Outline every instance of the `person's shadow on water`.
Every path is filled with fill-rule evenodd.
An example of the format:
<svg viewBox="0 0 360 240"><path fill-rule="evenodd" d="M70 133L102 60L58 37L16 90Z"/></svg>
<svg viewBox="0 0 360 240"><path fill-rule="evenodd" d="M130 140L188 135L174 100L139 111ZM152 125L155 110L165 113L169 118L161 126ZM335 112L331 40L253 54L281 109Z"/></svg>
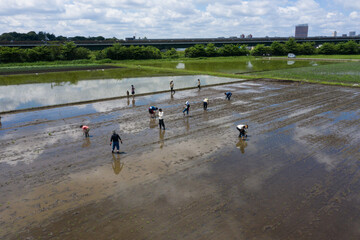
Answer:
<svg viewBox="0 0 360 240"><path fill-rule="evenodd" d="M245 153L245 149L247 146L247 144L246 139L243 139L239 138L239 140L237 144L236 143L236 147L240 149L241 153L243 154Z"/></svg>
<svg viewBox="0 0 360 240"><path fill-rule="evenodd" d="M122 163L121 163L120 159L120 155L118 154L116 154L116 158L114 153L113 152L112 157L112 167L115 174L118 175L120 173L123 168L124 164Z"/></svg>
<svg viewBox="0 0 360 240"><path fill-rule="evenodd" d="M162 149L164 145L164 142L165 130L161 130L160 128L159 133L160 150L161 149Z"/></svg>
<svg viewBox="0 0 360 240"><path fill-rule="evenodd" d="M133 107L137 106L135 104L135 98L133 96L132 101L132 107Z"/></svg>
<svg viewBox="0 0 360 240"><path fill-rule="evenodd" d="M87 148L91 146L90 136L88 137L86 137L82 145L83 148Z"/></svg>
<svg viewBox="0 0 360 240"><path fill-rule="evenodd" d="M156 119L151 117L150 118L149 127L152 128L158 127L157 126Z"/></svg>
<svg viewBox="0 0 360 240"><path fill-rule="evenodd" d="M189 118L188 116L185 120L184 118L184 121L187 133L190 129Z"/></svg>

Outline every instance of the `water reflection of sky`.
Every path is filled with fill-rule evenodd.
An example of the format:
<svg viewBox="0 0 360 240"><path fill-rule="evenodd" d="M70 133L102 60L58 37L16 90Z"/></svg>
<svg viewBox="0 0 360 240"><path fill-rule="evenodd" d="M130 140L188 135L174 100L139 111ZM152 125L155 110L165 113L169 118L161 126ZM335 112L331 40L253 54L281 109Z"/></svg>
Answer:
<svg viewBox="0 0 360 240"><path fill-rule="evenodd" d="M126 96L126 90L131 91L131 85L134 84L137 94L147 93L161 91L169 89L169 83L172 79L175 85L175 89L191 87L197 86L197 79L201 79L201 84L204 85L235 81L234 79L217 77L204 75L197 75L195 76L149 77L137 78L114 79L104 80L88 80L80 81L75 84L65 83L60 85L51 83L31 84L0 86L0 112L5 111L60 104L107 98L122 96Z"/></svg>
<svg viewBox="0 0 360 240"><path fill-rule="evenodd" d="M86 104L82 104L71 106L67 106L55 108L45 109L36 111L22 112L14 114L6 114L2 115L2 128L9 128L21 126L29 122L40 122L56 120L69 118L82 115L91 114L99 112L110 112L117 108L128 106L135 106L150 105L156 102L160 101L164 101L173 98L175 99L187 97L192 97L198 94L196 92L183 91L179 92L176 92L175 96L172 96L168 93L163 93L151 95L147 95L134 98L127 99L127 98L115 100L98 102ZM8 130L1 129L0 133L0 137L6 134ZM174 105L156 105L162 108L172 107ZM108 114L104 117L109 118ZM101 121L101 115L98 120Z"/></svg>

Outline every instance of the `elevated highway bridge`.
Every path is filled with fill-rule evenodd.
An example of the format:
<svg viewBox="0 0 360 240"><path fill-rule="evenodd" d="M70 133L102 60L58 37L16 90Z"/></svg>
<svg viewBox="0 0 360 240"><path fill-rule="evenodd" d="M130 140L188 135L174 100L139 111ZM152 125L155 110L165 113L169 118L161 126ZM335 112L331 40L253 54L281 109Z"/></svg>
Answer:
<svg viewBox="0 0 360 240"><path fill-rule="evenodd" d="M207 45L212 42L215 46L220 47L226 44L236 44L252 46L259 44L263 44L268 46L275 41L284 43L291 38L285 37L274 37L252 38L240 38L232 37L230 38L204 38L182 39L137 39L115 40L91 41L74 41L76 45L93 50L100 50L111 46L117 43L126 46L153 46L160 49L181 48L187 48L199 44ZM318 37L296 38L295 39L298 43L313 42L317 45L320 45L326 42L334 43L345 42L352 40L360 44L360 36L356 36L352 37ZM52 41L1 41L0 46L27 48L39 46L56 46L64 44L64 42Z"/></svg>

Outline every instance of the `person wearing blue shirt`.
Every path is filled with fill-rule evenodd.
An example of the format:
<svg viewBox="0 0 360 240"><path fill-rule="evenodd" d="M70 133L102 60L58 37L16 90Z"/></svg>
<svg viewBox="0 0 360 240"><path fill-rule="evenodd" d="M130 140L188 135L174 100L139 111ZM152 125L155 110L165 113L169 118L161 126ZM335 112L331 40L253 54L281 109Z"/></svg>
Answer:
<svg viewBox="0 0 360 240"><path fill-rule="evenodd" d="M154 106L150 106L149 108L149 112L151 117L154 118L156 117L156 110L158 110L158 108Z"/></svg>
<svg viewBox="0 0 360 240"><path fill-rule="evenodd" d="M226 98L226 99L230 100L230 99L232 95L232 93L230 92L225 92Z"/></svg>

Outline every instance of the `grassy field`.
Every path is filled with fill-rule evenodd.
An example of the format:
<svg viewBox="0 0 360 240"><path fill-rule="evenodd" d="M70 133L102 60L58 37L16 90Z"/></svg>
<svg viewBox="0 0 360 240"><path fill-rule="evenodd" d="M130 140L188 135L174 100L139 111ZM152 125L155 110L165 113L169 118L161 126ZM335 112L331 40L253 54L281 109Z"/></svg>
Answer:
<svg viewBox="0 0 360 240"><path fill-rule="evenodd" d="M265 72L250 74L254 76L261 78L288 79L289 80L298 80L312 82L331 84L351 84L360 84L360 62L345 62L347 63L342 63L312 67L308 67L289 69L277 70Z"/></svg>
<svg viewBox="0 0 360 240"><path fill-rule="evenodd" d="M126 78L150 76L191 75L211 75L215 76L245 79L267 78L314 82L328 84L351 85L360 83L360 62L349 62L318 66L308 67L301 67L290 69L272 70L253 73L237 74L225 73L204 68L204 70L195 70L175 69L161 63L181 62L188 63L209 63L214 64L219 63L231 63L237 61L246 61L260 59L252 56L243 56L239 57L188 58L172 59L138 60L108 61L90 61L92 60L76 61L46 62L15 64L0 64L0 71L17 71L21 73L30 69L44 70L53 69L70 69L74 67L92 67L106 64L124 68L118 69L108 69L104 71L99 70L85 71L52 72L48 73L0 76L0 85L24 84L33 83L56 82L68 82L75 83L81 80L121 78ZM315 55L313 56L297 56L300 57L328 59L360 59L360 55L336 55L332 56L324 55ZM163 65L163 67L155 66L150 65Z"/></svg>
<svg viewBox="0 0 360 240"><path fill-rule="evenodd" d="M42 71L53 70L53 71L65 69L80 68L78 67L87 68L85 67L92 68L98 66L104 65L109 61L102 61L82 60L76 60L72 61L65 61L43 62L20 63L12 63L0 64L0 74L3 73L9 72L18 73L25 73L28 71Z"/></svg>
<svg viewBox="0 0 360 240"><path fill-rule="evenodd" d="M108 69L104 71L100 70L84 71L53 72L48 73L34 74L11 75L7 76L0 76L0 85L5 85L28 84L34 83L69 82L74 84L81 80L104 79L116 79L129 78L149 76L158 76L181 75L185 75L190 74L185 72L180 72L168 71L167 69L149 68L141 68L130 66L126 68Z"/></svg>
<svg viewBox="0 0 360 240"><path fill-rule="evenodd" d="M312 58L317 59L315 58L324 59L360 59L360 55L300 55L296 57L299 58Z"/></svg>

